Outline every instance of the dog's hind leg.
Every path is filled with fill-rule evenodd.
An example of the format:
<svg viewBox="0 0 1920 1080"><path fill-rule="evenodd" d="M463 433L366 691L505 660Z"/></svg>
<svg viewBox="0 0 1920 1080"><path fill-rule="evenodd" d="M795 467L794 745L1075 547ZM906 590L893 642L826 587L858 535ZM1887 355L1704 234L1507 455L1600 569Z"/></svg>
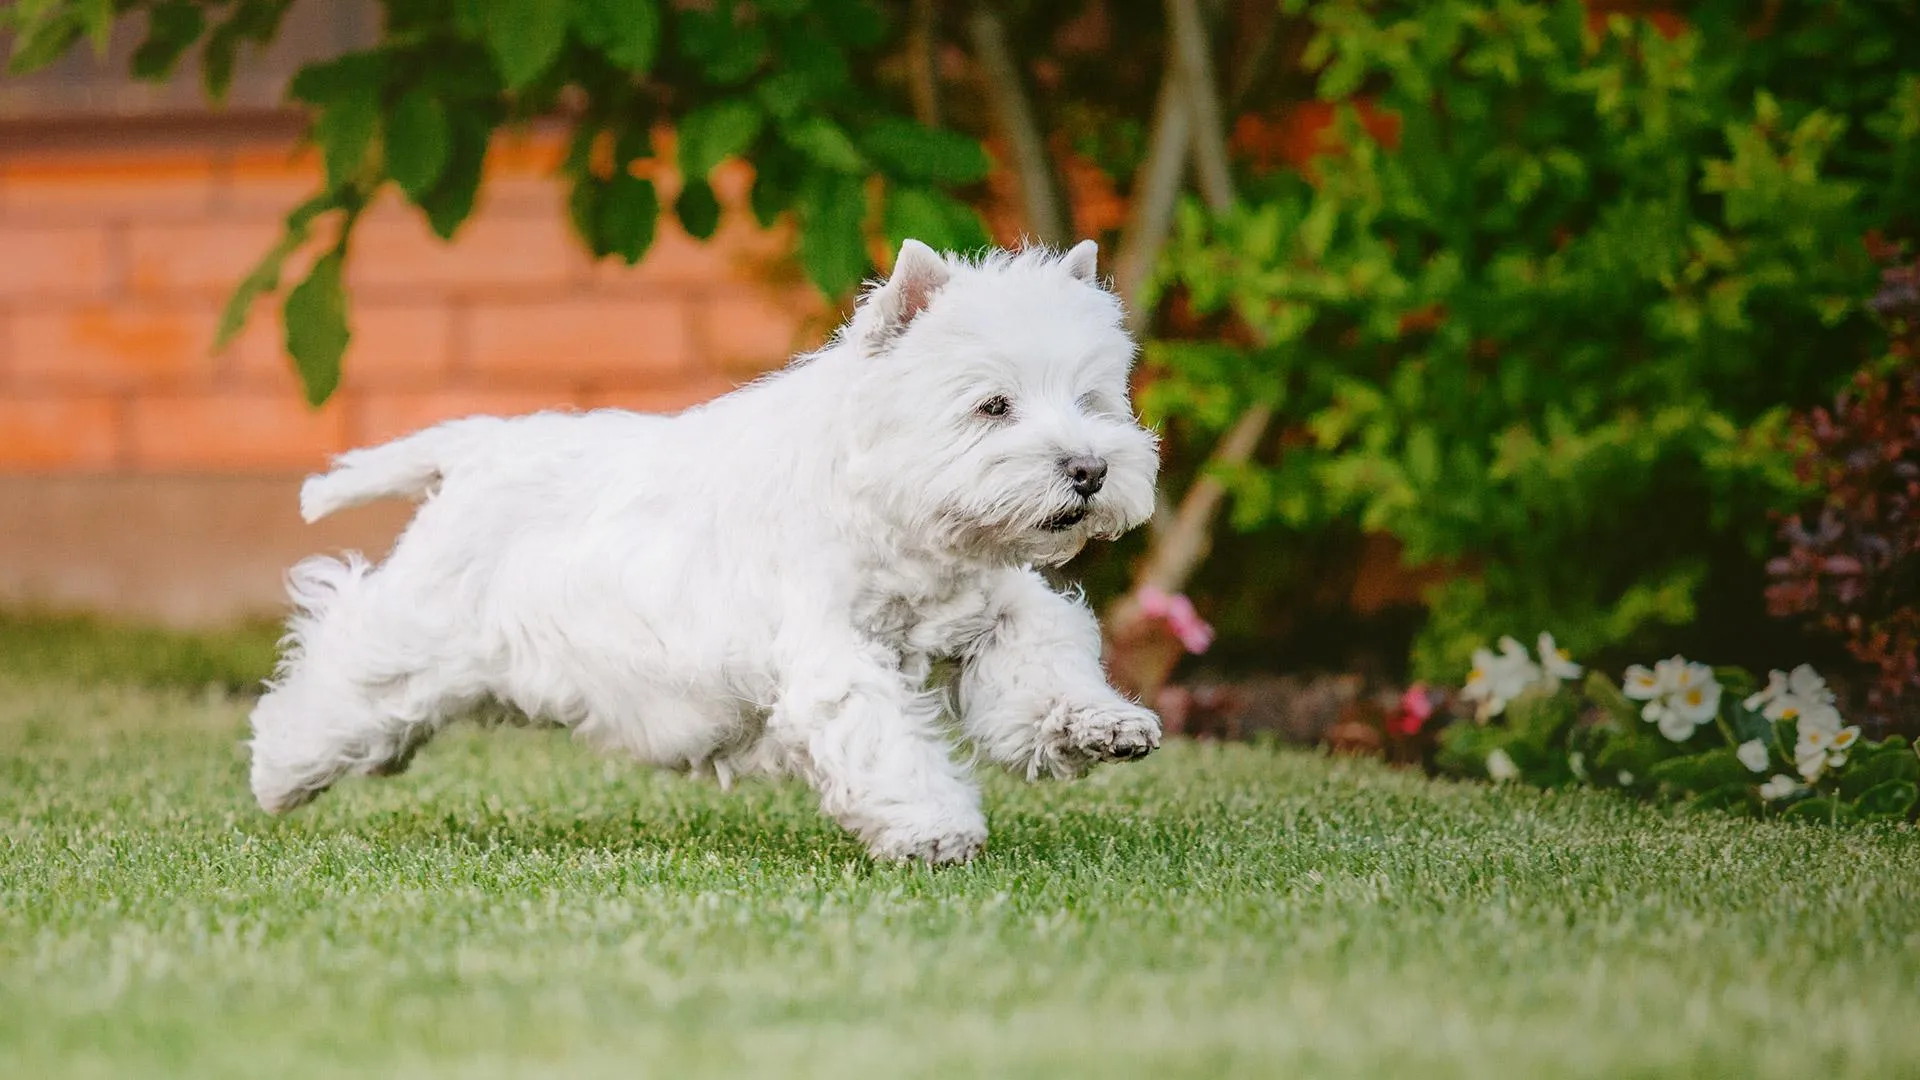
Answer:
<svg viewBox="0 0 1920 1080"><path fill-rule="evenodd" d="M452 693L449 681L434 674L441 666L422 644L429 637L393 598L379 596L379 583L363 560L353 557L345 562L324 558L306 560L294 569L288 582L298 610L291 620L281 669L251 715L252 789L262 808L278 813L301 806L347 775L390 775L404 770L413 755L446 721L477 705L477 697Z"/></svg>

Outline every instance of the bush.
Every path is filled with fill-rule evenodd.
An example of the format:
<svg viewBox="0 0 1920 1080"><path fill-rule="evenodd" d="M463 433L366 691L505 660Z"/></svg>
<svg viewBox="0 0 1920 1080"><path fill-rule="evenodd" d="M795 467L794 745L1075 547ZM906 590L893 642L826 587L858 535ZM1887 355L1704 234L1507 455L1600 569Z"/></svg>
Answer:
<svg viewBox="0 0 1920 1080"><path fill-rule="evenodd" d="M1920 265L1890 268L1874 306L1887 315L1898 336L1891 355L1859 373L1830 409L1817 407L1797 425L1809 450L1800 463L1801 475L1821 492L1818 508L1788 517L1779 533L1788 550L1769 562L1768 608L1778 616L1807 616L1814 625L1843 639L1850 653L1877 673L1868 693L1869 707L1885 720L1920 702L1920 356Z"/></svg>
<svg viewBox="0 0 1920 1080"><path fill-rule="evenodd" d="M1700 4L1675 36L1618 15L1595 27L1582 4L1348 2L1312 5L1318 97L1342 105L1334 142L1305 175L1269 173L1241 206L1218 216L1186 207L1164 269L1165 283L1202 315L1230 315L1256 344L1163 341L1151 354L1161 374L1143 405L1182 433L1219 431L1249 402L1272 403L1283 425L1277 460L1233 474L1234 524L1313 532L1354 525L1397 537L1408 560L1462 569L1430 595L1430 617L1414 648L1415 673L1427 678L1458 669L1488 631L1551 623L1577 651L1654 644L1695 619L1717 576L1756 576L1768 542L1768 513L1801 495L1791 450L1790 409L1823 399L1882 338L1863 303L1875 269L1861 241L1870 226L1911 229L1920 195L1912 180L1920 121L1920 29L1894 5L1770 5L1772 24L1753 26L1750 5ZM1837 34L1847 40L1832 63L1809 63L1802 51Z"/></svg>

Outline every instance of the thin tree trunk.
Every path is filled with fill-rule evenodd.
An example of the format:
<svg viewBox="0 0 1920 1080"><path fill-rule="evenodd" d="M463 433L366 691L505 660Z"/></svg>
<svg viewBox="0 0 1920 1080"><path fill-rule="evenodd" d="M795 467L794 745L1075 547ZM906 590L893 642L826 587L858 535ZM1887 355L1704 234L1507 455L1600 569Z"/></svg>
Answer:
<svg viewBox="0 0 1920 1080"><path fill-rule="evenodd" d="M937 24L934 0L913 0L910 17L911 21L907 45L909 72L909 91L915 116L920 123L929 127L938 127L943 124L936 56Z"/></svg>
<svg viewBox="0 0 1920 1080"><path fill-rule="evenodd" d="M1227 151L1223 121L1206 27L1194 0L1167 0L1168 23L1173 41L1173 59L1180 78L1191 123L1196 171L1203 200L1215 211L1225 210L1235 199Z"/></svg>
<svg viewBox="0 0 1920 1080"><path fill-rule="evenodd" d="M1191 120L1183 99L1182 81L1176 67L1170 63L1163 75L1146 154L1135 176L1127 224L1115 263L1115 286L1125 305L1129 328L1138 335L1146 330L1152 314L1145 309L1144 289L1169 232L1191 146Z"/></svg>
<svg viewBox="0 0 1920 1080"><path fill-rule="evenodd" d="M1023 213L1031 236L1057 248L1071 240L1069 219L1053 174L1049 153L1023 78L1009 46L1005 26L998 13L985 4L977 4L967 16L967 28L995 121L1006 143L1012 169L1017 179Z"/></svg>
<svg viewBox="0 0 1920 1080"><path fill-rule="evenodd" d="M1139 600L1139 590L1150 588L1170 593L1182 591L1210 550L1213 524L1227 491L1221 476L1251 460L1272 420L1272 407L1258 402L1245 410L1219 442L1171 517L1157 524L1146 559L1136 576L1134 591L1112 606L1106 621L1111 673L1124 688L1149 699L1155 697L1179 661L1182 649L1165 630L1146 617ZM1179 112L1185 114L1203 200L1216 212L1227 210L1235 200L1206 30L1193 0L1167 0L1168 18L1174 41L1169 83L1178 83Z"/></svg>

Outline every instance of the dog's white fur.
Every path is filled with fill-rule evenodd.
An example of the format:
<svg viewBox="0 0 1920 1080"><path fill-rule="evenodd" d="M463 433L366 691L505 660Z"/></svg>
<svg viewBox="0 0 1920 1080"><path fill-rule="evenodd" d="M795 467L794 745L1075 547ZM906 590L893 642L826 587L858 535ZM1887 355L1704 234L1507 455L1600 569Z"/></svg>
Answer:
<svg viewBox="0 0 1920 1080"><path fill-rule="evenodd" d="M887 282L871 289L830 345L747 387L672 418L613 411L458 420L339 458L331 472L307 480L300 505L308 521L369 500L408 495L425 501L384 565L315 556L291 570L292 616L280 671L252 714L252 788L262 806L277 813L305 803L347 774L393 774L447 720L499 705L652 763L718 775L798 773L818 791L823 809L885 859L967 860L987 838L978 792L942 730L950 705L978 755L1035 776L1074 776L1098 760L1140 757L1160 743L1158 719L1109 687L1099 662L1100 634L1086 605L1052 590L1033 567L1066 562L1093 536L1118 536L1151 513L1157 445L1131 414L1127 376L1134 352L1117 299L1098 284L1091 240L1062 255L1034 249L966 262L907 241ZM1068 460L1104 460L1106 481L1090 499L1075 492ZM928 680L939 659L957 663L951 696Z"/></svg>

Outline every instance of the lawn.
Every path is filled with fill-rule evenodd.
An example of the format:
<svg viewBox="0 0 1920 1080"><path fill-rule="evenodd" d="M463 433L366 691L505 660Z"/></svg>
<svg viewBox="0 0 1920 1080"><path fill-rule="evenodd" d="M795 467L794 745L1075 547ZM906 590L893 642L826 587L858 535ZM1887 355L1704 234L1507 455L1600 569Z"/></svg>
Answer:
<svg viewBox="0 0 1920 1080"><path fill-rule="evenodd" d="M1858 1077L1920 1074L1920 835L1910 828L1829 829L1669 814L1598 793L1552 795L1447 783L1299 751L1186 743L1072 786L994 783L988 796L995 837L977 864L939 871L871 865L790 786L733 793L596 759L552 733L459 734L431 747L405 778L350 784L293 818L267 819L247 801L240 748L244 702L172 688L63 687L8 675L0 687L0 1072L21 1076L637 1076L1624 1076Z"/></svg>

